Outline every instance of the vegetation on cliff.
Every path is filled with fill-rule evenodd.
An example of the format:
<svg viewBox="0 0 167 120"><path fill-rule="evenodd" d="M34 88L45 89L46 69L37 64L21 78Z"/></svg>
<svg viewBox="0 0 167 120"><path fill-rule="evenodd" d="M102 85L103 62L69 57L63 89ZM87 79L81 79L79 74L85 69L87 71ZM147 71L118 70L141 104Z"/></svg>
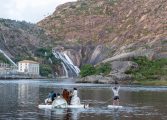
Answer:
<svg viewBox="0 0 167 120"><path fill-rule="evenodd" d="M130 74L132 75L134 80L133 83L148 84L160 85L164 85L166 84L167 86L167 60L166 58L164 59L150 60L145 57L137 57L139 58L134 58L133 61L135 62L140 66L136 69L131 69L127 71L126 70L126 74Z"/></svg>
<svg viewBox="0 0 167 120"><path fill-rule="evenodd" d="M29 58L33 57L34 53L34 52L37 48L44 47L50 47L53 40L53 38L49 36L46 35L44 30L34 24L28 23L24 21L18 21L6 19L0 19L0 48L4 51L16 62L21 59L24 58Z"/></svg>
<svg viewBox="0 0 167 120"><path fill-rule="evenodd" d="M133 74L134 78L139 81L150 80L148 81L160 79L166 80L164 69L166 69L165 63L163 58L167 58L167 20L167 0L93 0L79 0L76 2L70 2L57 7L55 12L38 23L39 28L35 25L23 22L0 19L0 46L10 57L15 58L16 62L22 59L31 59L40 61L43 65L42 70L43 68L47 71L43 74L48 74L51 68L56 70L59 69L57 72L61 74L61 67L59 67L59 61L53 59L51 54L47 50L42 51L41 48L49 49L49 48L60 45L67 46L63 50L73 51L69 55L75 60L78 66L82 66L86 63L96 64L108 58L117 58L122 60L125 55L128 60L129 53L136 51L142 54L143 49L145 55L156 60L150 61L144 58L134 59L139 65L139 69L128 71L129 73ZM86 65L86 67L81 68L81 76L85 76L91 74L101 74L99 73L107 74L108 72L105 73L102 68L95 68L90 65ZM94 47L89 47L90 43ZM137 54L132 54L135 56L140 56ZM158 73L159 69L163 73ZM53 64L49 64L51 60ZM160 68L161 64L164 67ZM69 45L73 46L75 47L69 47ZM48 52L47 56L44 55ZM102 45L99 47L95 46Z"/></svg>
<svg viewBox="0 0 167 120"><path fill-rule="evenodd" d="M167 1L165 0L128 0L79 0L76 2L72 2L64 4L56 8L55 12L38 23L38 27L39 26L46 30L48 34L53 36L55 38L59 38L59 41L63 41L66 43L68 42L76 45L80 44L87 45L83 43L93 43L95 47L100 44L104 45L110 52L105 51L101 52L99 47L97 51L90 50L90 54L89 58L94 58L92 63L96 63L94 61L98 59L98 62L102 61L108 58L117 58L122 57L127 55L126 60L128 60L128 54L135 51L139 51L140 55L144 53L141 52L145 50L144 54L149 57L155 59L160 59L167 58L167 23L166 21L167 17ZM156 80L156 75L150 75L156 73L155 68L154 68L159 61L147 61L149 66L147 67L154 70L141 74L141 77L139 73L144 70L133 73L135 78L141 78L137 80L149 79ZM91 52L95 53L91 57ZM138 54L134 54L134 56L139 56ZM83 76L87 75L87 71L84 75ZM88 59L87 54L85 58ZM95 74L93 69L94 72L90 74Z"/></svg>
<svg viewBox="0 0 167 120"><path fill-rule="evenodd" d="M0 63L4 63L11 64L9 60L1 53L0 54Z"/></svg>
<svg viewBox="0 0 167 120"><path fill-rule="evenodd" d="M59 66L60 64L60 60L57 60L52 53L52 49L50 48L39 48L35 51L35 55L37 58L39 62L40 60L41 65L40 63L40 75L50 77L54 76L54 72L53 71L55 70L53 70L55 66Z"/></svg>
<svg viewBox="0 0 167 120"><path fill-rule="evenodd" d="M38 61L40 64L40 72L42 76L47 76L50 74L52 74L52 66L54 66L57 64L57 60L54 58L52 53L51 50L53 46L54 40L51 36L46 35L44 30L34 24L28 23L24 21L18 21L6 19L0 19L0 49L1 49L16 63L19 61L27 59L27 60L31 60ZM10 62L6 60L6 58L2 55L0 53L0 62L7 63L9 64ZM49 60L52 60L52 63L49 62Z"/></svg>
<svg viewBox="0 0 167 120"><path fill-rule="evenodd" d="M110 45L116 44L115 45L117 49L127 45L132 44L130 48L126 51L134 50L140 46L146 47L157 47L152 45L157 41L165 40L167 32L167 26L166 22L167 16L166 17L167 11L167 1L165 0L157 1L159 0L100 0L78 0L80 1L67 3L57 7L55 12L38 23L38 25L46 30L48 34L65 41L72 42L79 42L77 41L84 42L93 41L96 43L102 43ZM147 45L150 41L154 42L150 45Z"/></svg>
<svg viewBox="0 0 167 120"><path fill-rule="evenodd" d="M95 67L94 66L90 64L86 64L81 67L80 77L81 75L81 77L85 77L91 75L106 75L110 73L111 69L111 65L107 63L103 64L101 64Z"/></svg>

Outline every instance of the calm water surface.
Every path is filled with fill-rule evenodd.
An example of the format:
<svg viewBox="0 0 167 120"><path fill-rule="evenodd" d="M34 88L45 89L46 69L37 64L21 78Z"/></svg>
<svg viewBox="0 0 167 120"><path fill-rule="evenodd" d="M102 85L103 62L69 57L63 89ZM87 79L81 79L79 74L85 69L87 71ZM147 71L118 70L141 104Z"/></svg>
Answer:
<svg viewBox="0 0 167 120"><path fill-rule="evenodd" d="M120 100L121 98L120 104L125 107L121 109L111 109L107 108L107 105L112 104L111 97L112 99L112 94L111 85L84 84L76 84L71 82L67 80L65 82L52 80L0 80L0 120L167 120L167 87L154 87L132 86L121 86L120 93ZM67 88L72 90L73 86L78 88L78 93L82 103L90 103L90 109L56 109L52 110L38 109L38 104L42 104L50 91L53 90L57 92L62 92L62 88Z"/></svg>

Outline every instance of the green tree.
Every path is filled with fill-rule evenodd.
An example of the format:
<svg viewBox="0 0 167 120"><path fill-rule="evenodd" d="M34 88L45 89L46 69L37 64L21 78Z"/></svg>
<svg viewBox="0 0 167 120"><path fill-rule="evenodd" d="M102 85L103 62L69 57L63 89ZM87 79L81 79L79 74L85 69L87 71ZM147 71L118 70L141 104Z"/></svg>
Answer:
<svg viewBox="0 0 167 120"><path fill-rule="evenodd" d="M100 64L100 65L96 67L96 74L100 74L103 73L101 74L106 75L110 73L111 69L111 65L108 63L104 63Z"/></svg>
<svg viewBox="0 0 167 120"><path fill-rule="evenodd" d="M45 76L48 77L51 73L52 75L52 69L50 65L46 64L41 64L40 67L40 74L41 76Z"/></svg>
<svg viewBox="0 0 167 120"><path fill-rule="evenodd" d="M94 66L90 64L85 64L85 65L81 67L81 72L80 73L81 77L83 77L95 74L96 72L96 70Z"/></svg>

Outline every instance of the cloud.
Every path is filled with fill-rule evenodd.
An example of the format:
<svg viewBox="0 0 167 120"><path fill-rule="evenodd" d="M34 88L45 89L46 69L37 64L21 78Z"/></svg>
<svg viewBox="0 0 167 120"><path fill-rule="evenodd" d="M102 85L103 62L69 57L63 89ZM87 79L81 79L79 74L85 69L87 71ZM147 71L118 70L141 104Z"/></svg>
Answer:
<svg viewBox="0 0 167 120"><path fill-rule="evenodd" d="M75 0L0 0L1 8L0 6L0 11L4 11L2 12L0 12L0 16L1 18L5 18L19 20L24 20L29 22L33 22L34 23L39 21L48 15L53 13L55 9L57 6L66 2L77 1Z"/></svg>

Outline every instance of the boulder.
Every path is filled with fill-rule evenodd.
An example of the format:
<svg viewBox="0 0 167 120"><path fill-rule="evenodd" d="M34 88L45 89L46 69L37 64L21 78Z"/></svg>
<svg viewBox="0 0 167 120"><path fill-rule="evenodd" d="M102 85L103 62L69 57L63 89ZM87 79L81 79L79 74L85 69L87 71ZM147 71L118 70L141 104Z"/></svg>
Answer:
<svg viewBox="0 0 167 120"><path fill-rule="evenodd" d="M125 72L131 69L136 69L138 66L138 64L134 62L130 61L114 61L111 63L112 69L112 70L109 76L114 80L117 81L119 81L119 83L127 83L131 82L132 78L132 76L127 74L125 74Z"/></svg>
<svg viewBox="0 0 167 120"><path fill-rule="evenodd" d="M83 78L81 78L76 81L78 83L98 83L107 84L114 83L114 80L110 77L104 77L100 75L90 75L92 76L87 76Z"/></svg>
<svg viewBox="0 0 167 120"><path fill-rule="evenodd" d="M134 62L130 61L113 61L111 64L112 70L111 74L120 73L124 73L128 70L132 68L137 68L138 66L138 64Z"/></svg>

